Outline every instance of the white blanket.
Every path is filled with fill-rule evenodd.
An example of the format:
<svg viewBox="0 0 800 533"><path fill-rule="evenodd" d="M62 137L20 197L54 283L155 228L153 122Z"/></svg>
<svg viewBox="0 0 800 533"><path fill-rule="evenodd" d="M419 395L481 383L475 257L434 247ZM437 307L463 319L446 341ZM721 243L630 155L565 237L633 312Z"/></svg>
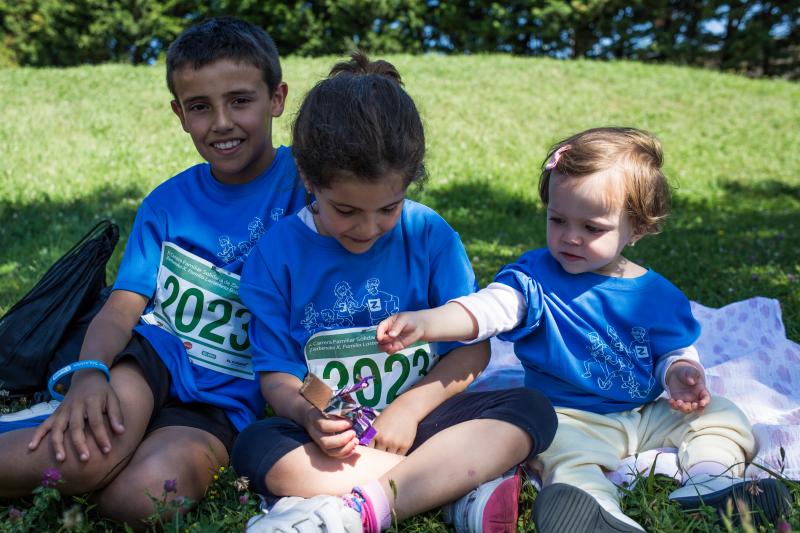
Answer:
<svg viewBox="0 0 800 533"><path fill-rule="evenodd" d="M747 472L749 477L765 477L769 475L758 464L791 479L800 480L800 345L787 339L781 316L780 303L776 300L758 297L714 309L692 302L693 313L702 326L702 334L695 345L706 370L708 387L712 395L724 396L735 402L746 414L752 423L759 450ZM472 390L499 389L523 385L523 371L510 343L492 339L492 360L483 375L471 386ZM781 447L785 453L782 458ZM631 468L626 464L622 468Z"/></svg>

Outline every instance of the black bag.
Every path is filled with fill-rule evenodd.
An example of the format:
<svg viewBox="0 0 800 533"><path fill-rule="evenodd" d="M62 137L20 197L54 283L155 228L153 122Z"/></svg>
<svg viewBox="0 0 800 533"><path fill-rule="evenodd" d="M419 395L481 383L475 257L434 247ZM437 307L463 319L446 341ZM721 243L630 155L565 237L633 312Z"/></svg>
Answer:
<svg viewBox="0 0 800 533"><path fill-rule="evenodd" d="M32 396L47 389L46 385L50 374L65 365L77 360L86 330L107 296L105 267L119 239L118 227L107 219L100 222L56 262L52 265L35 286L0 319L0 390L11 396ZM35 400L44 399L40 393Z"/></svg>

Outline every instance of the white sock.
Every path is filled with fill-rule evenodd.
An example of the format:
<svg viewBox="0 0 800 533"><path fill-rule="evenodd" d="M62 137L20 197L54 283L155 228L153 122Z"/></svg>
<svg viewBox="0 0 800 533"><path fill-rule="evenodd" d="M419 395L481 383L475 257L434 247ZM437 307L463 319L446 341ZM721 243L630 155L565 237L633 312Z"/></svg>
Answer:
<svg viewBox="0 0 800 533"><path fill-rule="evenodd" d="M736 477L733 472L732 468L721 463L710 461L703 461L690 466L683 475L682 484L685 484L694 476L705 474L712 476Z"/></svg>
<svg viewBox="0 0 800 533"><path fill-rule="evenodd" d="M631 518L623 513L618 502L607 498L602 498L592 495L604 510L622 522L639 529L645 531L643 527Z"/></svg>

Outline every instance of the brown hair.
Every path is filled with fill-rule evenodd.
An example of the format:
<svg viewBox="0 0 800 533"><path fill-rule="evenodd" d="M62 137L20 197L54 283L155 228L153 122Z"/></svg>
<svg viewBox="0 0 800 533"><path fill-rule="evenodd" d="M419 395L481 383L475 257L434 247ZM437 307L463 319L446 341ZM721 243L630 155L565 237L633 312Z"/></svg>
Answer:
<svg viewBox="0 0 800 533"><path fill-rule="evenodd" d="M166 79L168 87L174 98L177 98L173 77L175 71L187 65L196 70L220 59L227 59L250 64L260 69L271 96L281 83L282 73L278 52L273 40L266 31L246 21L228 16L223 16L206 20L184 30L168 48L166 56Z"/></svg>
<svg viewBox="0 0 800 533"><path fill-rule="evenodd" d="M643 235L659 233L669 211L671 189L662 171L663 157L661 143L649 132L629 127L601 127L583 131L559 142L552 147L543 163L539 183L539 194L543 204L548 205L549 186L553 170L569 178L579 178L613 169L617 170L624 188L623 206L632 221L635 234Z"/></svg>
<svg viewBox="0 0 800 533"><path fill-rule="evenodd" d="M423 125L415 104L403 88L400 74L392 64L385 61L371 61L361 52L354 52L349 61L335 64L327 78L319 82L306 95L293 124L292 137L292 148L298 167L309 182L317 188L329 188L334 180L356 178L372 182L381 180L392 172L402 175L405 185L412 183L420 184L427 176L424 164L425 142Z"/></svg>

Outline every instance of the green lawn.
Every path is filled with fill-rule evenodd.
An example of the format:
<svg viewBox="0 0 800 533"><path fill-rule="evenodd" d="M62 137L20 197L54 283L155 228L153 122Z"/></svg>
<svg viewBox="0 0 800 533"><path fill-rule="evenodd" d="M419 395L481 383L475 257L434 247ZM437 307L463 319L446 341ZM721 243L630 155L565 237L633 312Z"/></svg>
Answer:
<svg viewBox="0 0 800 533"><path fill-rule="evenodd" d="M423 114L429 141L429 183L410 194L438 210L461 234L482 284L488 282L497 268L530 248L544 246L544 213L535 193L538 170L550 144L573 132L598 125L632 125L653 131L664 143L667 173L677 187L673 213L663 234L645 239L631 250L629 257L664 274L700 304L715 307L759 295L780 300L789 339L800 339L800 85L778 80L754 80L695 69L621 62L562 61L494 56L424 57L392 56ZM112 280L138 204L147 191L200 158L170 110L163 67L106 66L68 69L0 69L0 314L9 308L65 250L99 219L108 217L119 223L123 237L108 270ZM665 490L655 483L626 499L626 503L651 531L715 530L696 516L682 514L664 501ZM326 72L336 58L286 59L283 64L289 86L289 109L276 126L276 143L288 143L290 120L305 91ZM219 496L206 500L190 518L205 529L227 530L253 511L241 508L226 472L215 489ZM433 514L400 525L403 531L446 531ZM87 512L93 528L101 526L94 512ZM54 529L61 511L47 518ZM800 525L799 512L791 519L796 530ZM524 516L525 532L534 530ZM526 493L523 503L529 505L532 494Z"/></svg>

